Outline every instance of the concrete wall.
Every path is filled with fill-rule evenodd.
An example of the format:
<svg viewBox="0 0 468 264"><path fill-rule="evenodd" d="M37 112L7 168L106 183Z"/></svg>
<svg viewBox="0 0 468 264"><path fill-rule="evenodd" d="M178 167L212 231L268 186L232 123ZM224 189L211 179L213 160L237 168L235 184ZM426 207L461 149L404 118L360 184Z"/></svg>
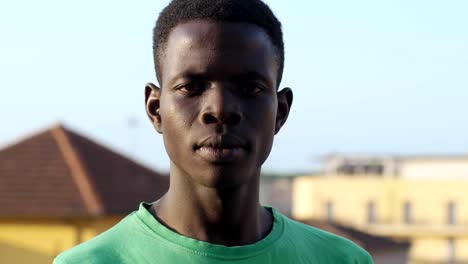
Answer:
<svg viewBox="0 0 468 264"><path fill-rule="evenodd" d="M286 215L291 215L292 201L292 189L293 177L270 177L266 176L261 178L260 189L260 203L263 205L268 205L273 207L280 212Z"/></svg>
<svg viewBox="0 0 468 264"><path fill-rule="evenodd" d="M374 261L374 264L401 264L408 263L409 258L408 257L408 253L406 249L392 249L394 250L389 250L373 252L370 252Z"/></svg>

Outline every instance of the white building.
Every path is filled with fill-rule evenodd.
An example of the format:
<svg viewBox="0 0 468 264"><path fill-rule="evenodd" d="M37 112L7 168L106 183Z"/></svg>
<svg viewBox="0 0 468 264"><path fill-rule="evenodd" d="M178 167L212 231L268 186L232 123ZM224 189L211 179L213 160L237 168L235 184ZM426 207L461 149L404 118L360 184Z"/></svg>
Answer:
<svg viewBox="0 0 468 264"><path fill-rule="evenodd" d="M329 176L334 175L369 175L387 177L396 177L406 179L468 179L468 155L424 156L406 156L376 155L352 155L332 154L324 157L325 175Z"/></svg>

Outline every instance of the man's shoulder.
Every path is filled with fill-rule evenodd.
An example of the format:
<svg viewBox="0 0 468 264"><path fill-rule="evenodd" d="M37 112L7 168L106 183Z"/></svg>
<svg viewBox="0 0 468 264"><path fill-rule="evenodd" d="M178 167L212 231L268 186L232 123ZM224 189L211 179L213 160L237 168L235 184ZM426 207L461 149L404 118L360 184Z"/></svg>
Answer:
<svg viewBox="0 0 468 264"><path fill-rule="evenodd" d="M287 218L288 235L295 240L299 239L301 243L300 244L306 248L316 248L315 253L320 252L324 258L333 258L341 261L339 263L351 263L368 264L372 263L372 259L368 252L350 240L345 238L323 230L297 221Z"/></svg>
<svg viewBox="0 0 468 264"><path fill-rule="evenodd" d="M127 236L127 232L131 223L133 214L131 214L111 228L95 237L87 241L69 249L63 252L56 257L53 264L66 264L97 263L118 263L120 258L119 250L122 246L123 242Z"/></svg>

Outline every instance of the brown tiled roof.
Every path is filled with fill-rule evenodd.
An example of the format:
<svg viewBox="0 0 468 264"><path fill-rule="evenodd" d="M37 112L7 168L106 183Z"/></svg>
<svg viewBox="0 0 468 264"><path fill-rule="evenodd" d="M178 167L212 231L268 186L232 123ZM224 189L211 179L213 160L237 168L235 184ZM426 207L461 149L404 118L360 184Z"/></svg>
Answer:
<svg viewBox="0 0 468 264"><path fill-rule="evenodd" d="M60 125L56 125L48 130L32 136L0 151L0 217L88 217L126 214L137 209L138 203L142 201L153 201L159 198L168 189L169 177L157 173L99 144Z"/></svg>
<svg viewBox="0 0 468 264"><path fill-rule="evenodd" d="M300 222L307 224L326 231L346 238L352 241L365 249L371 253L381 250L385 250L399 248L409 248L409 244L408 241L399 241L386 237L378 236L374 235L349 227L335 223L330 223L325 221L311 220L301 220Z"/></svg>

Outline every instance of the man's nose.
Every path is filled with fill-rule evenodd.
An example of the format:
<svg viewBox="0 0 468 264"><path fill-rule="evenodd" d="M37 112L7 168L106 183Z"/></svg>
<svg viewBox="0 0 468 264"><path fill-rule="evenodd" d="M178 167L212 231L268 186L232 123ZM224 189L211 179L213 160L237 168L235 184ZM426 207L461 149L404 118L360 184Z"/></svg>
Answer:
<svg viewBox="0 0 468 264"><path fill-rule="evenodd" d="M203 109L201 113L201 118L202 123L207 124L213 124L233 126L237 125L241 122L242 118L240 99L227 87L220 85L216 85L205 92L205 98L203 98Z"/></svg>

